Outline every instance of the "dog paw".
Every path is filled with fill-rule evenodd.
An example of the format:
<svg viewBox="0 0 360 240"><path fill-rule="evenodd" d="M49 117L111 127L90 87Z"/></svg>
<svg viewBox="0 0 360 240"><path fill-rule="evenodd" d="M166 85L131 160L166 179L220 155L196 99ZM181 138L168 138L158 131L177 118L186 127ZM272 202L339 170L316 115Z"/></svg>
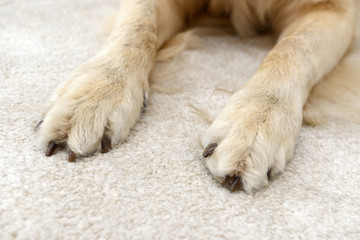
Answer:
<svg viewBox="0 0 360 240"><path fill-rule="evenodd" d="M48 145L46 152L46 156L51 156L58 147L66 146L69 150L69 161L75 161L75 156L84 156L100 150L104 153L110 150L113 146L122 142L128 136L130 129L134 126L145 106L149 90L146 73L142 75L136 71L132 71L128 66L122 67L110 68L111 64L107 64L97 61L93 61L81 67L72 77L56 90L48 102L46 112L43 119L37 127L42 140Z"/></svg>
<svg viewBox="0 0 360 240"><path fill-rule="evenodd" d="M201 143L204 149L203 155L206 159L206 163L207 167L212 174L220 183L231 191L242 189L249 193L268 185L268 179L282 172L287 161L292 158L295 146L296 139L300 130L302 117L301 109L301 105L286 101L279 98L260 93L252 94L245 90L241 90L232 97L224 109L201 138Z"/></svg>

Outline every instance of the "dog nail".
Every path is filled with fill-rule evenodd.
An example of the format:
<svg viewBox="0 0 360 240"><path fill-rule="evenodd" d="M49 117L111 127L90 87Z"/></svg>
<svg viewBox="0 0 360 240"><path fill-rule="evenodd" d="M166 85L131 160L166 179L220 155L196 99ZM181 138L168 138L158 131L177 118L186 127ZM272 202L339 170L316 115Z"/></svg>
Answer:
<svg viewBox="0 0 360 240"><path fill-rule="evenodd" d="M236 177L232 177L234 176L230 177L230 178L226 185L224 186L229 189L232 185L236 179Z"/></svg>
<svg viewBox="0 0 360 240"><path fill-rule="evenodd" d="M204 150L203 153L203 157L206 158L212 155L215 149L218 145L217 143L213 143L209 144Z"/></svg>
<svg viewBox="0 0 360 240"><path fill-rule="evenodd" d="M57 148L57 144L53 141L49 142L45 155L48 157L49 157L53 155L56 148Z"/></svg>
<svg viewBox="0 0 360 240"><path fill-rule="evenodd" d="M231 185L229 189L232 193L233 192L241 188L242 184L241 178L240 177L236 177L232 184Z"/></svg>
<svg viewBox="0 0 360 240"><path fill-rule="evenodd" d="M68 162L75 162L76 156L74 152L70 150L68 156Z"/></svg>
<svg viewBox="0 0 360 240"><path fill-rule="evenodd" d="M34 131L37 131L39 129L43 122L43 120L41 120L41 122L40 120L36 126L35 125Z"/></svg>
<svg viewBox="0 0 360 240"><path fill-rule="evenodd" d="M101 153L105 153L109 152L109 151L111 148L111 140L109 136L105 134L102 139L101 144L101 149L102 147Z"/></svg>
<svg viewBox="0 0 360 240"><path fill-rule="evenodd" d="M227 184L231 178L228 174L223 180L221 183L222 186L228 185Z"/></svg>

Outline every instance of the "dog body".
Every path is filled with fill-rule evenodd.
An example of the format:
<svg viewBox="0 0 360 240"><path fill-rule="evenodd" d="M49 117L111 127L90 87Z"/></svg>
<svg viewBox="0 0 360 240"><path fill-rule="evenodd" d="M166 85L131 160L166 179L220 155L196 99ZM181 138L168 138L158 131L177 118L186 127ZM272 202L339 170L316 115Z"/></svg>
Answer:
<svg viewBox="0 0 360 240"><path fill-rule="evenodd" d="M268 175L272 177L282 172L286 163L291 159L303 119L303 108L313 87L340 62L353 41L359 9L359 1L355 0L171 0L122 0L120 10L106 47L97 55L75 71L73 75L57 89L48 102L40 132L44 142L49 143L48 152L52 152L57 144L66 143L70 150L71 159L75 155L86 155L98 150L107 151L113 146L122 142L138 119L147 100L149 92L148 78L155 64L158 51L174 36L188 27L201 15L205 13L218 17L228 17L236 30L241 37L252 37L260 33L271 32L277 36L277 43L265 59L254 76L240 89L233 95L224 109L201 138L208 169L214 176L232 191L242 187L247 193L268 185Z"/></svg>

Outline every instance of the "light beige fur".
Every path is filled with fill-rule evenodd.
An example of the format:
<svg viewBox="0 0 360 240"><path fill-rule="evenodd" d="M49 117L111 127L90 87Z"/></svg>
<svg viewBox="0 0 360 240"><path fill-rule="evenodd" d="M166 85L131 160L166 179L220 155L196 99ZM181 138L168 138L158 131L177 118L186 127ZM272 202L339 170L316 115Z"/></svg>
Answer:
<svg viewBox="0 0 360 240"><path fill-rule="evenodd" d="M333 89L342 78L344 67L333 71L337 78L327 77L332 80L320 81L336 67L349 48L355 34L359 4L357 0L204 0L123 0L107 45L99 54L75 71L74 75L55 91L47 106L43 123L40 129L40 134L45 142L66 143L69 148L78 155L86 155L101 149L102 136L106 135L110 137L112 146L121 143L127 136L139 117L143 104L149 93L149 77L157 60L165 60L175 55L184 47L179 40L189 38L186 34L168 44L169 48L158 51L174 36L191 25L197 17L204 13L220 17L229 17L235 29L241 37L251 37L257 34L271 32L278 37L277 45L271 50L254 76L232 96L228 104L201 138L201 143L204 148L210 144L217 143L216 149L206 162L208 169L221 182L227 175L241 179L243 189L249 193L268 184L267 172L274 176L282 172L286 164L292 157L304 114L306 122L317 123L327 111L325 99L344 95L347 91L326 90L326 84L330 81ZM357 111L347 110L353 118ZM354 78L347 78L350 85L354 82ZM355 94L351 101L359 101ZM345 60L344 65L349 66Z"/></svg>

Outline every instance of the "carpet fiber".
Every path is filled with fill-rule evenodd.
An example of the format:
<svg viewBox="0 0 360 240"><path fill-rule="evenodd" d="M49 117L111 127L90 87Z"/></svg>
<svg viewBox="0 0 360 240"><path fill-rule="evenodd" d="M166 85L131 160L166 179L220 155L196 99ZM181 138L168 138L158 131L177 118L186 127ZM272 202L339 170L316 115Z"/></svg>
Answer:
<svg viewBox="0 0 360 240"><path fill-rule="evenodd" d="M248 80L255 71L271 46L272 40L266 37L249 40L244 40L234 36L212 36L205 38L202 48L184 52L181 56L182 69L176 77L163 85L174 86L183 90L173 94L152 92L147 110L129 136L128 141L106 154L96 154L73 163L67 162L67 153L59 152L51 158L45 157L45 149L33 129L40 117L40 107L47 99L52 91L69 75L72 70L98 52L107 39L100 26L107 14L106 8L117 6L117 0L64 0L60 1L38 0L29 1L17 0L0 0L0 115L0 239L222 239L360 239L360 125L331 121L320 127L303 127L297 143L294 159L287 165L285 173L272 181L269 187L250 196L242 192L231 193L219 185L206 170L198 141L200 135L209 125L194 113L191 104L216 115L227 102L229 94L214 89L221 88L232 91Z"/></svg>

